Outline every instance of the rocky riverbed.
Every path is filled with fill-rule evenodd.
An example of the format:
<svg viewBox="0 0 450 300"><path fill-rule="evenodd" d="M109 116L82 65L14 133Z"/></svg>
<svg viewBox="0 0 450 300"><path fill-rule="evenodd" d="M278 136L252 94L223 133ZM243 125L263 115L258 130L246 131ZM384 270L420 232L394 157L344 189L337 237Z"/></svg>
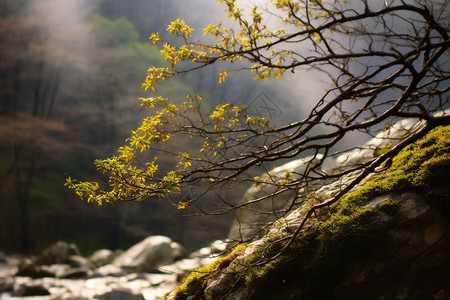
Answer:
<svg viewBox="0 0 450 300"><path fill-rule="evenodd" d="M218 241L209 246L189 254L182 246L163 236L151 236L125 251L113 251L106 249L99 250L88 257L81 256L76 245L65 242L59 242L35 256L27 258L10 256L0 253L0 300L13 299L54 300L71 299L82 300L86 299L121 300L149 299L154 300L161 299L168 292L175 288L189 271L209 263L225 250L225 244Z"/></svg>

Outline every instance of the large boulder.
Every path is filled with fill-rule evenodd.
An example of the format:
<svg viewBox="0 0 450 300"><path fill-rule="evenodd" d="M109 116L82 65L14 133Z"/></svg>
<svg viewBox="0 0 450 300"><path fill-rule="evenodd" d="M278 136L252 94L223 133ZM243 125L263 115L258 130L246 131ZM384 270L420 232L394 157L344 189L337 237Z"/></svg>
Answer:
<svg viewBox="0 0 450 300"><path fill-rule="evenodd" d="M247 248L244 254L237 259L218 275L209 279L203 294L206 300L221 299L256 299L265 294L272 299L302 299L303 289L309 289L323 280L322 286L331 290L325 292L318 289L314 299L426 299L430 297L434 299L450 299L450 283L447 278L450 273L450 225L445 215L433 208L419 195L412 193L393 194L377 197L364 206L376 212L376 216L370 223L366 224L368 228L375 226L383 229L383 235L376 237L380 241L370 243L373 248L362 251L372 255L351 257L355 251L347 256L335 248L335 257L324 258L318 257L328 264L334 264L333 259L347 261L348 265L339 262L335 263L346 268L333 274L324 274L323 278L314 278L318 283L310 283L306 277L295 277L295 270L290 269L285 263L273 264L269 270L277 275L275 277L258 270L250 276L251 280L246 283L234 276L238 265L245 265L256 251L269 246L270 235L265 237L265 242L254 243ZM292 260L301 258L293 256L290 263L299 268L299 263ZM364 243L359 244L346 241L356 247L366 248ZM313 299L314 293L309 290L305 299ZM322 270L311 270L312 275L321 274ZM295 222L295 219L287 218L287 222ZM345 246L345 240L338 243ZM329 267L324 265L324 272ZM328 281L332 281L334 285L330 285ZM253 282L260 279L261 283Z"/></svg>
<svg viewBox="0 0 450 300"><path fill-rule="evenodd" d="M169 264L186 256L186 251L181 245L164 236L151 236L130 248L113 260L112 264L118 267L136 272L149 272L154 271L159 266Z"/></svg>
<svg viewBox="0 0 450 300"><path fill-rule="evenodd" d="M304 205L287 216L279 219L270 226L263 237L249 244L234 250L227 256L221 258L195 272L179 287L168 295L167 299L371 299L450 299L450 282L447 277L450 272L450 192L450 126L436 129L423 138L399 153L386 172L374 174L365 182L330 207L325 207L313 213L297 235L293 235L309 210L315 202L306 199ZM331 187L318 190L326 194L335 189L336 183ZM339 181L343 185L347 185L351 177ZM289 240L293 243L287 248L283 248Z"/></svg>

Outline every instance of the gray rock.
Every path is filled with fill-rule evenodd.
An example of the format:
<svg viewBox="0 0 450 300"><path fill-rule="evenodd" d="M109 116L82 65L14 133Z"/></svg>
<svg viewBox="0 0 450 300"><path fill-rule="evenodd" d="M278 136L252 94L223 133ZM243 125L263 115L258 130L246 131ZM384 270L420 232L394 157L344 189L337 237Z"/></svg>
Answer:
<svg viewBox="0 0 450 300"><path fill-rule="evenodd" d="M91 274L90 270L83 268L73 268L60 275L60 278L65 279L82 279L86 278L91 275Z"/></svg>
<svg viewBox="0 0 450 300"><path fill-rule="evenodd" d="M142 294L134 294L131 292L127 290L113 290L111 291L98 297L97 299L102 300L144 300L144 298Z"/></svg>
<svg viewBox="0 0 450 300"><path fill-rule="evenodd" d="M50 295L50 292L44 287L40 285L22 285L17 288L19 289L14 290L12 294L15 297L22 297L39 296L43 296Z"/></svg>
<svg viewBox="0 0 450 300"><path fill-rule="evenodd" d="M122 254L116 258L114 260L112 264L118 267L136 272L148 272L155 271L158 266L172 263L186 256L186 251L180 244L173 242L170 238L163 236L151 236L128 249Z"/></svg>
<svg viewBox="0 0 450 300"><path fill-rule="evenodd" d="M0 293L9 292L13 291L14 286L14 282L13 278L0 278Z"/></svg>
<svg viewBox="0 0 450 300"><path fill-rule="evenodd" d="M62 264L70 262L70 257L75 255L76 256L81 256L80 252L75 244L68 243L63 241L59 241L46 249L39 254L35 260L37 264L43 265Z"/></svg>
<svg viewBox="0 0 450 300"><path fill-rule="evenodd" d="M90 270L94 268L94 265L86 258L81 256L75 255L71 255L67 263L73 268L80 268L88 270Z"/></svg>
<svg viewBox="0 0 450 300"><path fill-rule="evenodd" d="M19 264L18 269L16 276L19 276L35 278L50 277L55 277L55 274L45 269L38 265L30 259L25 259Z"/></svg>
<svg viewBox="0 0 450 300"><path fill-rule="evenodd" d="M91 263L97 267L103 266L109 264L113 261L114 257L114 252L108 249L101 249L96 251L88 258Z"/></svg>
<svg viewBox="0 0 450 300"><path fill-rule="evenodd" d="M46 271L52 274L54 274L54 277L59 277L63 276L63 274L67 273L71 268L71 266L67 264L54 264L52 265L45 265L39 266L41 269Z"/></svg>
<svg viewBox="0 0 450 300"><path fill-rule="evenodd" d="M177 287L175 283L169 283L167 284L163 284L156 286L147 288L143 290L143 294L145 299L148 300L158 300L165 299L164 297L167 293Z"/></svg>
<svg viewBox="0 0 450 300"><path fill-rule="evenodd" d="M89 270L93 268L94 267L93 265L88 259L81 256L75 255L71 255L68 259L67 263L72 267L75 268L83 268L87 270Z"/></svg>
<svg viewBox="0 0 450 300"><path fill-rule="evenodd" d="M4 252L0 251L0 263L6 263L8 259L8 257Z"/></svg>
<svg viewBox="0 0 450 300"><path fill-rule="evenodd" d="M22 261L16 258L8 257L7 262L5 263L1 263L0 266L0 278L5 278L12 277L17 273L18 269L18 266L20 263Z"/></svg>
<svg viewBox="0 0 450 300"><path fill-rule="evenodd" d="M48 300L79 300L102 299L142 299L144 294L146 300L161 300L165 294L176 287L176 274L170 274L126 273L118 267L113 267L121 272L113 276L105 275L101 276L84 278L74 278L79 276L61 276L57 278L52 278L8 277L9 279L0 278L0 299L23 299L16 296L32 293L28 288L30 287L40 287L47 290L50 294L43 296L35 296L31 299ZM77 272L82 276L86 275L85 270L79 269L70 269L70 265L52 265L39 267L52 269L61 272L65 270L73 275Z"/></svg>
<svg viewBox="0 0 450 300"><path fill-rule="evenodd" d="M94 270L94 276L123 276L127 274L128 272L117 266L111 264L107 264L107 265L102 266Z"/></svg>

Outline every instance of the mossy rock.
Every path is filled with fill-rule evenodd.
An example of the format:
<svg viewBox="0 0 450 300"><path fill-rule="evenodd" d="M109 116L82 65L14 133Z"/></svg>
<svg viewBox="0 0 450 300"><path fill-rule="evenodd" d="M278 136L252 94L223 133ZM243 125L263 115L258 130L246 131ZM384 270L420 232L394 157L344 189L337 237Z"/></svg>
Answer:
<svg viewBox="0 0 450 300"><path fill-rule="evenodd" d="M440 257L450 266L448 255L440 255L450 250L450 238L433 238L434 244L425 243L420 235L426 235L435 218L445 220L450 210L450 184L449 180L450 160L450 126L436 128L425 137L401 151L394 159L388 171L373 175L365 184L345 196L329 208L325 218L310 218L305 229L297 238L294 244L281 255L265 264L259 264L261 257L273 257L279 252L285 242L283 235L289 235L285 228L280 227L277 234L267 235L260 240L250 245L243 255L234 257L230 265L219 269L220 261L203 269L204 273L193 273L178 290L177 297L172 299L185 299L190 296L196 296L189 299L206 299L237 297L233 290L246 299L344 299L350 295L351 287L346 286L346 280L357 286L355 290L366 299L373 299L377 292L372 283L367 283L362 279L363 284L347 278L350 273L369 278L379 283L387 278L393 282L393 289L379 288L380 292L379 296L398 297L394 289L401 290L401 284L408 285L411 281L418 286L410 285L407 293L413 299L418 299L426 293L439 293L438 286L447 292L444 282L436 277L435 284L429 284L420 291L411 290L420 286L412 275L408 275L408 281L404 281L398 272L417 271L418 277L426 274L425 270L433 265L432 257ZM210 294L205 298L204 291L214 278L221 278L220 283L232 283L220 290L232 291L227 295ZM407 201L421 206L423 214L417 214L417 218L405 216L397 227L397 218L401 218ZM423 266L417 261L417 270L408 270L410 262L414 263L419 250L433 254L422 261L431 264ZM377 263L374 267L397 275L396 279L371 270L364 270L364 264L372 264L371 258ZM375 207L370 207L369 203L377 197L391 193L393 199L384 200ZM405 249L402 257L396 257L396 249L404 244L408 245L408 240L414 247ZM411 231L406 234L403 244L394 237L407 229ZM444 222L440 228L447 233L450 226ZM442 267L443 272L450 271L450 267ZM436 267L431 273L436 274L440 267ZM394 258L403 263L396 266ZM375 291L373 295L363 295L370 291ZM402 202L405 197L409 197L406 202ZM396 197L397 193L406 196ZM382 255L385 249L387 257ZM302 216L301 210L297 215ZM399 228L399 232L392 231Z"/></svg>

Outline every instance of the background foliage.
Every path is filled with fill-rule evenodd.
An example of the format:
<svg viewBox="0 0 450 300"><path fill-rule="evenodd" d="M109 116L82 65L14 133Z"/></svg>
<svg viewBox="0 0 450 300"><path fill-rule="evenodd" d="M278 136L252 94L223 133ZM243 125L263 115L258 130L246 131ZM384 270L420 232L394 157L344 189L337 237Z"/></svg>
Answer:
<svg viewBox="0 0 450 300"><path fill-rule="evenodd" d="M95 158L109 156L120 145L147 112L139 108L139 97L148 96L139 85L145 78L148 66L165 66L159 48L148 41L149 32L164 30L168 20L179 14L188 14L193 22L203 22L202 13L208 7L191 11L181 7L177 1L129 1L104 0L93 3L78 1L18 1L4 0L0 6L0 85L2 91L0 97L0 251L34 251L60 239L76 242L84 253L101 247L124 248L151 234L164 234L192 249L225 235L229 225L228 219L204 218L193 221L177 212L175 199L128 205L119 204L101 209L83 202L64 188L64 177L71 176L85 180L100 180L92 163ZM248 98L257 88L250 78L241 79L250 84L246 86L239 80L217 89L217 77L211 78L214 70L182 77L160 87L159 93L181 103L187 93L202 91L212 104L205 101L205 108L221 101L234 88L235 92L245 90ZM171 163L162 157L159 163L163 166ZM182 145L189 151L190 143ZM244 102L245 98L234 100Z"/></svg>

